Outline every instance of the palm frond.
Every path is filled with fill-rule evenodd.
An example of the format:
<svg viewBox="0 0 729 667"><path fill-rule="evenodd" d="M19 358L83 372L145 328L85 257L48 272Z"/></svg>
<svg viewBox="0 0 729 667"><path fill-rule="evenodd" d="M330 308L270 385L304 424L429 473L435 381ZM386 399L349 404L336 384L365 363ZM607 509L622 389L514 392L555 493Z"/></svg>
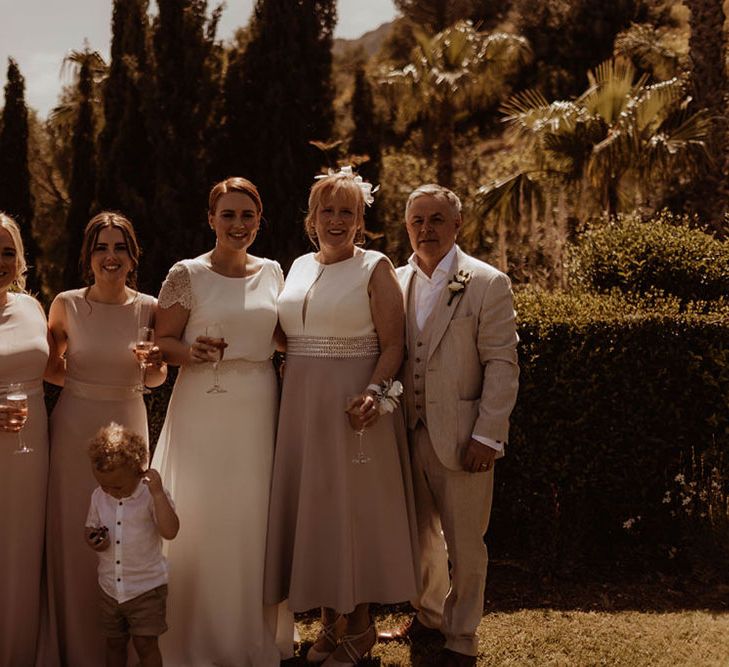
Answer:
<svg viewBox="0 0 729 667"><path fill-rule="evenodd" d="M528 172L521 171L506 178L494 181L479 188L477 192L477 209L481 215L485 216L491 213L496 214L498 218L507 222L513 222L519 219L523 212L524 202L543 202L544 198L541 185L535 180L531 178Z"/></svg>
<svg viewBox="0 0 729 667"><path fill-rule="evenodd" d="M578 98L578 103L591 113L599 115L609 124L614 123L623 111L627 103L636 92L645 86L647 79L647 75L641 75L634 84L636 73L635 67L628 61L618 58L605 61L588 73L589 89Z"/></svg>

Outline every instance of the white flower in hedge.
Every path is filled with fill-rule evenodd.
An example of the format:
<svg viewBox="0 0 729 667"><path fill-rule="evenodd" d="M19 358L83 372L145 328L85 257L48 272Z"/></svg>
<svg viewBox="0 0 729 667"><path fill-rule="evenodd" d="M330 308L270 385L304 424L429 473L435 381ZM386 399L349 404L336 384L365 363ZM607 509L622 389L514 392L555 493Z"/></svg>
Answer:
<svg viewBox="0 0 729 667"><path fill-rule="evenodd" d="M632 517L623 522L623 528L628 531L632 529L635 524L641 520L641 515L639 515L633 518Z"/></svg>

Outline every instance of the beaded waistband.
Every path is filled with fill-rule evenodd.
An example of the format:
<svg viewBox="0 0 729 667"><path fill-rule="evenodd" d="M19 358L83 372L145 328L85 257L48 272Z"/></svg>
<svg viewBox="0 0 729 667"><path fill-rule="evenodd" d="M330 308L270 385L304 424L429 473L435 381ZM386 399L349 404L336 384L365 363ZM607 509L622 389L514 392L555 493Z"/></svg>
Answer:
<svg viewBox="0 0 729 667"><path fill-rule="evenodd" d="M18 387L28 396L36 395L43 393L43 385L42 380L33 380L33 381L14 383L14 387ZM11 385L0 383L0 396L6 395Z"/></svg>
<svg viewBox="0 0 729 667"><path fill-rule="evenodd" d="M325 337L303 336L292 336L287 338L287 355L332 358L358 358L379 356L380 351L378 338L376 334L359 337Z"/></svg>
<svg viewBox="0 0 729 667"><path fill-rule="evenodd" d="M66 377L64 383L64 391L67 391L77 397L103 401L126 400L141 397L141 393L137 392L133 386L120 386L93 384L79 381L72 378Z"/></svg>

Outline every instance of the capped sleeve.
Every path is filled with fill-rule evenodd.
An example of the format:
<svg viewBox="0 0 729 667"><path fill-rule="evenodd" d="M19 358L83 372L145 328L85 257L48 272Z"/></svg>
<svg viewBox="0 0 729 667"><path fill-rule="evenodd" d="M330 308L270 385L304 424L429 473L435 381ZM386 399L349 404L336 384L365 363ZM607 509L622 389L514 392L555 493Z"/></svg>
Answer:
<svg viewBox="0 0 729 667"><path fill-rule="evenodd" d="M284 285L284 275L280 265L278 262L274 261L273 264L274 268L274 272L276 279L278 287L278 293L280 294L283 289Z"/></svg>
<svg viewBox="0 0 729 667"><path fill-rule="evenodd" d="M163 283L160 292L158 300L158 304L160 308L169 308L175 304L179 304L184 308L188 310L192 310L192 288L189 270L181 261L171 267L166 278Z"/></svg>

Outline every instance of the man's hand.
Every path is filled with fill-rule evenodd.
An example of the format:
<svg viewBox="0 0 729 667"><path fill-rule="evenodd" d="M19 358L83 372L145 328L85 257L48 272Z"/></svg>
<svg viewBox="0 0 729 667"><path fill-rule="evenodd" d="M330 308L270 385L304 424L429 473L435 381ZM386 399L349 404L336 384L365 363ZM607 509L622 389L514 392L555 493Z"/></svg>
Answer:
<svg viewBox="0 0 729 667"><path fill-rule="evenodd" d="M471 472L486 472L492 469L495 463L497 452L495 449L477 441L472 438L464 449L463 458L463 464L464 470Z"/></svg>

